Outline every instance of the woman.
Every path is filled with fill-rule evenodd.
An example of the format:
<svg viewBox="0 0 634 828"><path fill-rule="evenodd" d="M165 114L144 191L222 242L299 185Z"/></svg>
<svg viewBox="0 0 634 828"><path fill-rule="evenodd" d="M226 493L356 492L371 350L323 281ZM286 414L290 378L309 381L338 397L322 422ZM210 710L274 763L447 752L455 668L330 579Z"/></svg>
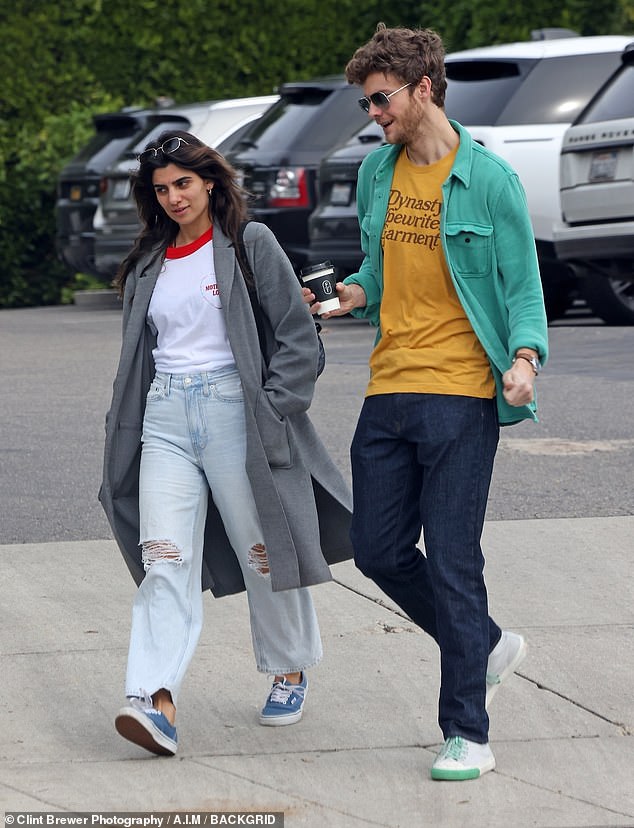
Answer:
<svg viewBox="0 0 634 828"><path fill-rule="evenodd" d="M209 587L216 597L246 589L257 670L275 677L259 719L262 725L287 725L300 720L307 686L306 670L319 662L322 652L318 625L308 586L330 580L328 564L352 557L348 538L351 504L348 488L324 449L306 413L313 395L318 355L315 327L292 267L268 227L246 220L245 195L237 184L235 170L216 152L185 131L168 131L140 154L133 190L143 228L116 279L123 297L123 341L111 407L107 415L104 472L100 498L127 564L139 587L134 601L126 683L127 703L116 718L116 728L123 737L156 754L173 755L177 748L175 718L179 689L197 644L202 624L202 591ZM265 355L262 350L246 284L252 271L264 319ZM248 262L239 263L241 227Z"/></svg>

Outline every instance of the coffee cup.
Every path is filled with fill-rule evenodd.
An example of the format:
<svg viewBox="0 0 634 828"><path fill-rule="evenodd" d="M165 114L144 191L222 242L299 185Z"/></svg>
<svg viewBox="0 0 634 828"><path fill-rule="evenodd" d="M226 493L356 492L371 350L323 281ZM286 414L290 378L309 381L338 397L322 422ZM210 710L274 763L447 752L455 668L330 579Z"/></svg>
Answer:
<svg viewBox="0 0 634 828"><path fill-rule="evenodd" d="M340 308L340 302L336 290L336 283L335 270L329 260L321 263L305 267L300 272L301 279L305 287L309 288L311 292L315 295L316 301L320 303L320 308L319 315L333 311Z"/></svg>

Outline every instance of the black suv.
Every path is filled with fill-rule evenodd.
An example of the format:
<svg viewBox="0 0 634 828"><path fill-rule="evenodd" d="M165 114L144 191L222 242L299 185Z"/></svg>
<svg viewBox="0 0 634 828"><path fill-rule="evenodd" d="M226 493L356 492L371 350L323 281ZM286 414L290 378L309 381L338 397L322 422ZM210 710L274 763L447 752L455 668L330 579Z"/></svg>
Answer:
<svg viewBox="0 0 634 828"><path fill-rule="evenodd" d="M360 235L357 211L356 193L358 168L366 155L384 142L384 131L373 120L367 123L341 146L336 148L322 160L319 170L319 193L317 206L311 215L308 222L310 243L308 262L313 263L330 260L336 268L337 279L341 280L360 267L363 257L360 245Z"/></svg>
<svg viewBox="0 0 634 828"><path fill-rule="evenodd" d="M134 109L92 116L96 134L62 170L58 178L56 210L56 247L59 258L71 271L99 275L95 269L93 217L98 204L103 173L132 139L141 134L145 127L150 114L149 110Z"/></svg>
<svg viewBox="0 0 634 828"><path fill-rule="evenodd" d="M342 75L302 82L284 83L277 89L281 99L258 120L229 154L228 159L240 172L243 185L252 195L251 213L255 219L266 224L272 229L294 266L298 269L306 263L308 256L308 218L316 206L318 167L324 155L335 146L346 140L367 122L367 115L355 104L361 93L358 87L349 85Z"/></svg>

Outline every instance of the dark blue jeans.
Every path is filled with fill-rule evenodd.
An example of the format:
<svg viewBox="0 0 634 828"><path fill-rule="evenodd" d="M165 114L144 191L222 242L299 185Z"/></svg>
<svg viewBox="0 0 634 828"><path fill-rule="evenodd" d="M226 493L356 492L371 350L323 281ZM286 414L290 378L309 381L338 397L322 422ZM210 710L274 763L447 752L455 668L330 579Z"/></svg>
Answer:
<svg viewBox="0 0 634 828"><path fill-rule="evenodd" d="M441 684L438 721L445 738L457 735L482 744L488 741L488 718L485 707L487 657L500 638L501 630L488 615L487 592L483 575L484 563L480 542L499 431L495 400L446 395L398 393L366 397L358 422L351 449L354 507L351 534L357 568L370 578L439 644L441 656ZM425 554L417 548L422 528Z"/></svg>

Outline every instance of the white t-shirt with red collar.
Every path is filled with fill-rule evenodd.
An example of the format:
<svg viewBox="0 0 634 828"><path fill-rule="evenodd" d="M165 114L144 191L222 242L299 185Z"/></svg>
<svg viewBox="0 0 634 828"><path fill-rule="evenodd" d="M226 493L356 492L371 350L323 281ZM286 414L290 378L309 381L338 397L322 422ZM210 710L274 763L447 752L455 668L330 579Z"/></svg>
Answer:
<svg viewBox="0 0 634 828"><path fill-rule="evenodd" d="M234 364L234 357L228 340L219 290L216 280L213 254L212 227L191 244L167 248L164 265L159 275L148 309L148 322L157 334L157 346L153 352L156 370L165 373L194 373L212 370Z"/></svg>

